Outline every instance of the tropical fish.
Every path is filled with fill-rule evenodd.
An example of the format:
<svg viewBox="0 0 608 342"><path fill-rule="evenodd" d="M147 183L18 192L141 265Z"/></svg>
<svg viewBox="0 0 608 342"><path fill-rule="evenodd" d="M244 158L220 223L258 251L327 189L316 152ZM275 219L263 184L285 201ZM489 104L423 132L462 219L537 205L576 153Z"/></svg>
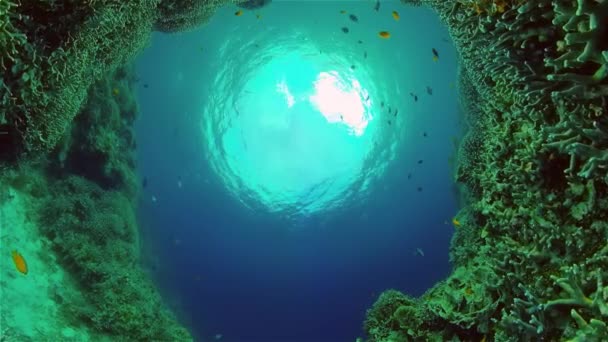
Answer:
<svg viewBox="0 0 608 342"><path fill-rule="evenodd" d="M426 88L427 94L432 95L433 93L433 91L431 87L427 86Z"/></svg>
<svg viewBox="0 0 608 342"><path fill-rule="evenodd" d="M427 132L423 132L423 137L427 137L427 135L428 137Z"/></svg>
<svg viewBox="0 0 608 342"><path fill-rule="evenodd" d="M353 71L355 69L355 65L351 65L350 67Z"/></svg>
<svg viewBox="0 0 608 342"><path fill-rule="evenodd" d="M380 31L378 34L380 38L386 39L390 38L390 33L387 31Z"/></svg>
<svg viewBox="0 0 608 342"><path fill-rule="evenodd" d="M17 270L21 273L23 274L27 274L28 273L28 269L27 264L25 260L21 254L15 250L14 249L11 253L13 261Z"/></svg>
<svg viewBox="0 0 608 342"><path fill-rule="evenodd" d="M393 11L392 14L393 18L397 21L401 18L400 17L397 11Z"/></svg>
<svg viewBox="0 0 608 342"><path fill-rule="evenodd" d="M348 12L346 10L342 10L341 9L340 14L345 14Z"/></svg>
<svg viewBox="0 0 608 342"><path fill-rule="evenodd" d="M455 218L452 219L452 224L456 227L460 227L461 225L461 223Z"/></svg>
<svg viewBox="0 0 608 342"><path fill-rule="evenodd" d="M115 96L119 95L120 91L119 93L119 89L115 87L115 88L112 89L112 92L114 96Z"/></svg>
<svg viewBox="0 0 608 342"><path fill-rule="evenodd" d="M436 49L434 48L432 48L433 57L433 61L438 61L439 57L439 55Z"/></svg>
<svg viewBox="0 0 608 342"><path fill-rule="evenodd" d="M342 32L347 33L349 32L349 29L346 27L342 27Z"/></svg>
<svg viewBox="0 0 608 342"><path fill-rule="evenodd" d="M362 40L358 40L358 44L363 44L363 41Z"/></svg>
<svg viewBox="0 0 608 342"><path fill-rule="evenodd" d="M423 162L423 160L418 160L418 164L422 164Z"/></svg>
<svg viewBox="0 0 608 342"><path fill-rule="evenodd" d="M417 190L418 192L422 192L423 190L423 188L419 186L418 188L417 186Z"/></svg>
<svg viewBox="0 0 608 342"><path fill-rule="evenodd" d="M257 15L256 13L256 17L258 20L262 18L262 15L258 13Z"/></svg>
<svg viewBox="0 0 608 342"><path fill-rule="evenodd" d="M375 5L374 7L375 11L379 11L380 7L380 2L381 1L377 0Z"/></svg>
<svg viewBox="0 0 608 342"><path fill-rule="evenodd" d="M395 117L398 113L398 109L395 109L394 115Z"/></svg>
<svg viewBox="0 0 608 342"><path fill-rule="evenodd" d="M368 58L367 57L367 53L368 52L364 51L364 59Z"/></svg>
<svg viewBox="0 0 608 342"><path fill-rule="evenodd" d="M243 13L243 11L241 10L239 10L235 12L234 15L237 16L241 16Z"/></svg>
<svg viewBox="0 0 608 342"><path fill-rule="evenodd" d="M350 14L349 17L350 20L354 22L358 22L358 17L356 15L352 14Z"/></svg>

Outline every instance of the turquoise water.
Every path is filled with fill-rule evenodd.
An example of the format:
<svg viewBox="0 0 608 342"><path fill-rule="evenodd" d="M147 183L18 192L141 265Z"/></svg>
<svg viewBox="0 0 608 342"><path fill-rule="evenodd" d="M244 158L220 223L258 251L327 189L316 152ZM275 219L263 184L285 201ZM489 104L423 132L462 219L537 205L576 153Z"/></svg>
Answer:
<svg viewBox="0 0 608 342"><path fill-rule="evenodd" d="M443 27L430 10L383 2L380 12L373 11L373 2L312 3L302 2L274 2L262 10L235 16L236 6L221 8L206 26L189 33L154 34L151 45L138 60L140 116L137 126L139 172L148 179L141 206L143 239L151 246L155 278L187 326L202 341L221 333L223 341L352 341L360 335L365 313L380 292L392 287L417 296L449 274L448 248L453 228L448 224L457 211L451 160L454 154L453 138L462 132L454 81L456 77L456 56ZM379 39L378 31L391 31L390 39ZM439 50L440 60L433 62L432 48ZM390 12L399 10L400 20L395 22ZM357 24L349 19L349 14L358 16Z"/></svg>
<svg viewBox="0 0 608 342"><path fill-rule="evenodd" d="M260 203L271 211L291 216L308 215L340 206L345 199L359 198L367 190L369 182L381 174L382 165L375 156L381 153L378 149L383 127L380 114L373 110L378 106L372 99L379 91L372 81L374 71L365 66L362 54L343 43L332 44L311 32L296 28L285 31L271 27L256 36L241 37L228 40L220 49L218 73L213 83L214 92L205 109L203 127L209 159L218 175L234 195L250 206Z"/></svg>
<svg viewBox="0 0 608 342"><path fill-rule="evenodd" d="M420 99L427 95L425 88L437 75L425 75L422 67L433 64L430 44L407 22L418 21L421 14L436 22L430 13L405 7L396 2L383 4L379 12L374 11L371 2L334 2L323 5L321 11L305 2L276 2L258 11L245 11L242 16L235 16L236 7L230 6L220 9L207 26L196 32L181 34L178 55L187 60L194 56L207 64L208 78L190 85L202 100L190 115L200 118L202 153L234 197L251 208L262 208L294 219L342 207L349 202L363 200L371 185L379 179L399 151L414 147L406 145L425 110L409 94L414 91ZM183 69L184 63L171 66L174 86L182 86L199 72ZM379 39L378 31L390 31L391 39ZM446 68L446 63L434 63L435 74ZM390 14L392 10L400 11L401 20L397 21ZM447 89L448 81L442 78L441 87ZM349 14L357 15L357 23L350 19ZM176 39L172 35L162 39Z"/></svg>

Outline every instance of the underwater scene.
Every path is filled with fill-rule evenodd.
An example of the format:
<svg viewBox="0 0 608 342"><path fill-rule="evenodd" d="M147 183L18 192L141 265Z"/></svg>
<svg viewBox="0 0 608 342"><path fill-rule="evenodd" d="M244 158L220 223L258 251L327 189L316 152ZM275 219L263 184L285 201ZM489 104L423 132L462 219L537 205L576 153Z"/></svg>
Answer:
<svg viewBox="0 0 608 342"><path fill-rule="evenodd" d="M608 0L381 0L340 1L234 0L81 0L0 0L0 342L50 341L394 342L417 341L608 341Z"/></svg>

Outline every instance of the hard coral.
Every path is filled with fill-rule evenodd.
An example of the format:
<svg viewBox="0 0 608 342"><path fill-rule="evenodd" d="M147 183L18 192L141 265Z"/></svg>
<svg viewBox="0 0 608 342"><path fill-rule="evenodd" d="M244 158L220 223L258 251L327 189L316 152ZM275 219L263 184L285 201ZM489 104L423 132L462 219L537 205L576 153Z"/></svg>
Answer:
<svg viewBox="0 0 608 342"><path fill-rule="evenodd" d="M206 22L214 13L217 8L228 2L239 2L234 0L162 0L158 7L159 14L154 25L154 29L163 32L172 32L190 30L195 28Z"/></svg>
<svg viewBox="0 0 608 342"><path fill-rule="evenodd" d="M2 2L0 9L8 15L1 15L4 36L0 33L0 41L8 52L1 56L1 113L7 113L8 124L20 123L19 130L22 134L26 149L30 151L47 151L55 145L77 113L86 97L89 86L107 72L124 63L131 58L147 43L155 15L156 0L140 0L125 2L108 1L83 2L78 5L63 3L66 1L40 2L24 2L17 4Z"/></svg>
<svg viewBox="0 0 608 342"><path fill-rule="evenodd" d="M608 237L608 105L607 23L608 1L584 0L534 0L524 2L451 0L420 0L435 11L446 24L461 58L461 95L470 129L460 146L457 175L466 192L475 194L457 216L471 218L455 233L450 253L456 269L449 277L414 302L431 314L421 316L422 323L413 318L410 325L375 319L383 336L397 336L405 340L412 329L422 339L431 340L438 335L443 339L478 340L483 336L488 340L502 341L523 340L604 340L606 335L605 321L608 314L606 279L608 266L608 249L605 242ZM409 313L408 309L400 309L400 317ZM480 289L465 284L484 284ZM462 282L464 273L470 277Z"/></svg>
<svg viewBox="0 0 608 342"><path fill-rule="evenodd" d="M53 243L54 250L73 277L79 284L87 303L74 308L72 303L64 305L65 309L77 310L75 315L92 324L92 328L109 336L111 340L138 341L192 341L188 332L178 324L168 309L163 306L160 295L154 288L151 282L138 267L139 245L135 215L131 201L120 192L104 191L96 185L80 177L71 176L64 180L56 181L51 188L52 195L43 206L39 224L45 234Z"/></svg>

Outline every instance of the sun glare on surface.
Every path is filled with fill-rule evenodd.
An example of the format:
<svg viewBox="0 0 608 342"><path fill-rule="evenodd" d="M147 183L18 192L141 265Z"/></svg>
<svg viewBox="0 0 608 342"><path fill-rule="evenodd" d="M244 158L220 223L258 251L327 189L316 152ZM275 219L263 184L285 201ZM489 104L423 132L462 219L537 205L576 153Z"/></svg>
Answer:
<svg viewBox="0 0 608 342"><path fill-rule="evenodd" d="M365 162L372 152L375 130L369 92L365 85L370 81L357 78L347 63L339 63L339 57L322 55L315 47L313 52L294 51L257 62L255 69L249 70L246 79L240 81L238 89L232 89L237 95L232 99L208 109L213 119L206 123L207 127L211 163L220 177L237 198L246 204L261 203L271 211L286 211L308 214L336 207L350 195L360 190L352 188L368 182L360 181ZM224 100L220 95L218 101Z"/></svg>

